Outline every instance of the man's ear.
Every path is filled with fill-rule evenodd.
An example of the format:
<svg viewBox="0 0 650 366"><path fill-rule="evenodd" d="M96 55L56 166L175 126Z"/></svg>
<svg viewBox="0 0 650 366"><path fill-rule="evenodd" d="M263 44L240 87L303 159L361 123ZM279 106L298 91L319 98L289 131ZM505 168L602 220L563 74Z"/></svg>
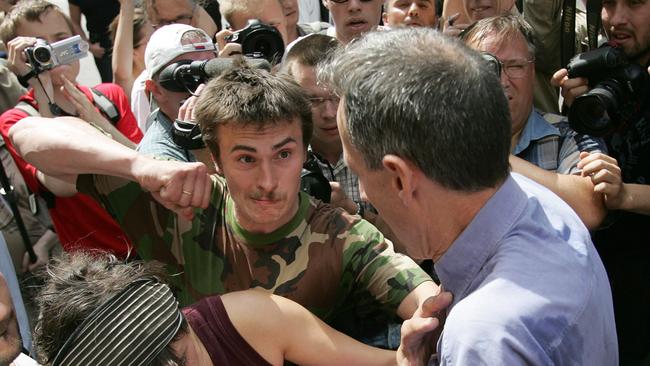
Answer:
<svg viewBox="0 0 650 366"><path fill-rule="evenodd" d="M327 1L328 0L322 0L322 3L325 7L326 8L329 10L329 5Z"/></svg>
<svg viewBox="0 0 650 366"><path fill-rule="evenodd" d="M408 206L412 200L413 200L417 190L418 180L417 170L413 164L403 158L396 155L388 154L382 158L382 164L388 173L389 185L396 193L405 206Z"/></svg>
<svg viewBox="0 0 650 366"><path fill-rule="evenodd" d="M151 94L154 99L158 102L161 102L161 87L154 81L150 79L146 79L148 80L145 80L145 90Z"/></svg>
<svg viewBox="0 0 650 366"><path fill-rule="evenodd" d="M387 19L387 13L388 12L384 11L382 13L382 21L384 25L387 25L388 22L387 21L388 17Z"/></svg>

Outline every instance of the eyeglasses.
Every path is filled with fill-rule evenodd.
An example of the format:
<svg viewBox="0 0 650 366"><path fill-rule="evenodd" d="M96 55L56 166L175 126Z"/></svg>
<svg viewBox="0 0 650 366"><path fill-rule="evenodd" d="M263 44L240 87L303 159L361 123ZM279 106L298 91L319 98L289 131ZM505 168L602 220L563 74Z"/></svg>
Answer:
<svg viewBox="0 0 650 366"><path fill-rule="evenodd" d="M339 96L333 95L328 96L330 97L309 97L308 99L311 103L313 108L320 108L324 107L326 102L330 102L335 105L337 106L340 100Z"/></svg>
<svg viewBox="0 0 650 366"><path fill-rule="evenodd" d="M521 59L517 59L502 61L492 54L488 52L482 52L483 57L491 66L499 77L502 71L511 79L516 79L525 77L528 65L534 63L534 60Z"/></svg>
<svg viewBox="0 0 650 366"><path fill-rule="evenodd" d="M182 14L173 19L169 20L163 20L165 19L160 20L158 24L152 24L152 27L155 29L168 25L173 24L182 24L191 25L192 20L196 9L196 2L192 7L190 14Z"/></svg>
<svg viewBox="0 0 650 366"><path fill-rule="evenodd" d="M331 1L338 4L343 4L348 2L350 0L329 0ZM359 0L363 3L371 2L375 0Z"/></svg>

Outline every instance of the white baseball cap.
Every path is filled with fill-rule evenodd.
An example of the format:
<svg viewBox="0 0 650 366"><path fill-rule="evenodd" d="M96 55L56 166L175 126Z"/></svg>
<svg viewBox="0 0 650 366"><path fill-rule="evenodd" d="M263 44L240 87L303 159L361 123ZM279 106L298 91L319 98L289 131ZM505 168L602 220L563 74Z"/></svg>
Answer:
<svg viewBox="0 0 650 366"><path fill-rule="evenodd" d="M216 52L216 48L210 37L203 30L184 24L170 24L157 29L152 35L145 49L145 67L150 79L154 75L175 58L179 56L187 53L212 50Z"/></svg>

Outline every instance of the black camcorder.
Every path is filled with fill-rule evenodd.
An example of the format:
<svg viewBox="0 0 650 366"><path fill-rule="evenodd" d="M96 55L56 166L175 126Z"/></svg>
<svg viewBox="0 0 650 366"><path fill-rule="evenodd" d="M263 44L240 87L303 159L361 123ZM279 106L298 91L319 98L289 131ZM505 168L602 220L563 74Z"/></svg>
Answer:
<svg viewBox="0 0 650 366"><path fill-rule="evenodd" d="M604 136L617 130L628 120L648 83L648 75L646 70L638 64L628 60L622 49L605 46L574 56L567 66L568 78L583 77L588 78L590 90L586 93L576 98L569 110L568 116L571 127L577 132L596 136Z"/></svg>
<svg viewBox="0 0 650 366"><path fill-rule="evenodd" d="M28 62L36 74L49 70L60 65L69 64L86 56L89 48L88 43L81 39L80 35L76 35L50 44L46 41L42 39L37 39L36 44L24 50Z"/></svg>
<svg viewBox="0 0 650 366"><path fill-rule="evenodd" d="M257 19L251 19L245 28L235 32L226 38L226 42L233 43L239 43L242 47L242 52L246 57L253 58L261 58L265 59L273 65L280 62L284 52L284 42L282 36L278 30L274 27L263 23Z"/></svg>

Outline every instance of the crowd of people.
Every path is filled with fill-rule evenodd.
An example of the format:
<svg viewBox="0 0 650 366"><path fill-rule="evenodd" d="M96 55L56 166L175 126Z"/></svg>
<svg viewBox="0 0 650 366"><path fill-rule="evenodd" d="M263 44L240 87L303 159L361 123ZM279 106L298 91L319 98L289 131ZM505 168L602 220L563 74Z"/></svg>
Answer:
<svg viewBox="0 0 650 366"><path fill-rule="evenodd" d="M604 0L600 12L602 46L564 62L566 45L583 42L581 32L566 40L566 1L462 0L110 0L99 2L71 0L68 13L46 0L0 0L2 53L0 60L2 156L0 226L0 365L280 365L288 363L326 365L549 365L650 365L650 247L647 233L650 217L650 1ZM103 83L93 86L78 84L79 59L85 50L93 56Z"/></svg>

